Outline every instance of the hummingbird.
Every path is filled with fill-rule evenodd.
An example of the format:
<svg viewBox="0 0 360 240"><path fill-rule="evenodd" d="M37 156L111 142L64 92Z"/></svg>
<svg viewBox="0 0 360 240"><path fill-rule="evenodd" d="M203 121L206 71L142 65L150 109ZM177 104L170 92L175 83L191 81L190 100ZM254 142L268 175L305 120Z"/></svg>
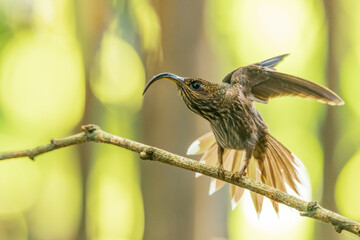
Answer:
<svg viewBox="0 0 360 240"><path fill-rule="evenodd" d="M313 100L331 105L341 105L345 103L339 96L329 89L313 82L294 76L276 71L274 67L289 54L284 54L253 64L237 68L225 76L222 82L213 82L196 77L183 77L170 73L161 73L155 76L146 84L143 95L153 83L161 79L166 79L175 82L182 98L186 105L190 110L208 121L212 131L205 134L196 140L190 145L187 154L191 155L204 154L199 161L214 166L218 166L219 174L223 174L224 170L232 172L234 177L247 176L288 193L287 185L299 196L299 186L303 181L299 173L299 168L304 168L300 160L280 142L270 134L267 125L254 105L253 102L266 103L272 98L284 96L293 96ZM243 188L231 185L230 189L232 208L236 206L244 192ZM256 212L260 215L264 196L251 192L251 196ZM226 184L220 180L213 178L210 185L210 195ZM273 207L278 214L279 207L277 202L272 201Z"/></svg>

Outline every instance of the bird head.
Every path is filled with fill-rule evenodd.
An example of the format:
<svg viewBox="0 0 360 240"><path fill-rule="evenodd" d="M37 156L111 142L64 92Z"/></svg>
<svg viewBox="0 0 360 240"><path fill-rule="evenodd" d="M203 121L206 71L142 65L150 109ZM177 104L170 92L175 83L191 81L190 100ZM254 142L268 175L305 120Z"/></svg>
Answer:
<svg viewBox="0 0 360 240"><path fill-rule="evenodd" d="M226 92L226 85L223 83L218 83L212 82L199 78L181 77L171 73L162 73L153 77L146 85L143 94L144 95L147 90L152 84L158 80L163 79L167 79L172 81L176 83L181 94L182 98L189 109L195 113L209 120L213 119L217 117L217 111L221 106L225 98Z"/></svg>

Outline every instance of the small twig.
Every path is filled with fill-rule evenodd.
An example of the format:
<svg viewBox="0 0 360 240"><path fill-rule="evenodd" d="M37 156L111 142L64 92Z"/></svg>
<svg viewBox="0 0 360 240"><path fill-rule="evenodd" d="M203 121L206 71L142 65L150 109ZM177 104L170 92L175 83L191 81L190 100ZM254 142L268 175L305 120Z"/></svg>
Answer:
<svg viewBox="0 0 360 240"><path fill-rule="evenodd" d="M313 201L309 202L305 201L281 191L275 188L271 187L247 177L233 178L230 172L224 170L224 174L218 174L218 168L200 163L200 162L185 158L160 149L133 141L107 133L95 125L89 124L82 127L83 132L64 138L51 140L51 143L34 148L18 151L0 153L0 160L23 157L28 157L33 160L36 156L53 150L73 145L91 141L93 142L106 143L118 146L139 153L141 159L158 161L192 171L201 173L208 176L222 180L265 196L273 200L286 205L299 211L300 215L312 218L328 223L332 224L337 232L345 230L360 236L360 223L352 220L322 207L317 203Z"/></svg>

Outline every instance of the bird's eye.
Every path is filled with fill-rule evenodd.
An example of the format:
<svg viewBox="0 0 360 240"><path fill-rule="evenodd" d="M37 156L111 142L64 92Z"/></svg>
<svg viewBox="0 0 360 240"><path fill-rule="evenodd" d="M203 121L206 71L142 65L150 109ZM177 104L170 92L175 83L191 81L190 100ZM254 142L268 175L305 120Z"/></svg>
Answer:
<svg viewBox="0 0 360 240"><path fill-rule="evenodd" d="M197 90L201 87L201 83L198 81L194 81L190 83L190 88L193 90Z"/></svg>

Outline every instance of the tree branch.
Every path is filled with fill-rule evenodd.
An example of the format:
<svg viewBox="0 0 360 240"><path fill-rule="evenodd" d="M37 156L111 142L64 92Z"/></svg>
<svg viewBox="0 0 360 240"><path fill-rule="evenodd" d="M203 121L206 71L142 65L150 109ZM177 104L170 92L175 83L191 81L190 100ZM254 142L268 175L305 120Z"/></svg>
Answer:
<svg viewBox="0 0 360 240"><path fill-rule="evenodd" d="M64 138L51 140L51 143L33 148L19 151L5 152L0 153L0 160L22 157L28 157L33 160L36 156L53 150L77 144L88 142L92 142L107 143L127 149L131 151L139 153L141 159L146 160L153 160L168 164L192 171L201 173L205 175L219 179L265 196L280 203L284 204L299 211L300 215L316 219L333 225L336 231L340 233L343 229L360 236L360 223L352 220L322 207L315 201L308 202L271 187L247 177L232 178L232 172L224 171L224 175L218 173L218 168L211 166L186 158L182 157L160 149L133 141L107 133L95 125L90 124L82 126L83 132L70 136Z"/></svg>

